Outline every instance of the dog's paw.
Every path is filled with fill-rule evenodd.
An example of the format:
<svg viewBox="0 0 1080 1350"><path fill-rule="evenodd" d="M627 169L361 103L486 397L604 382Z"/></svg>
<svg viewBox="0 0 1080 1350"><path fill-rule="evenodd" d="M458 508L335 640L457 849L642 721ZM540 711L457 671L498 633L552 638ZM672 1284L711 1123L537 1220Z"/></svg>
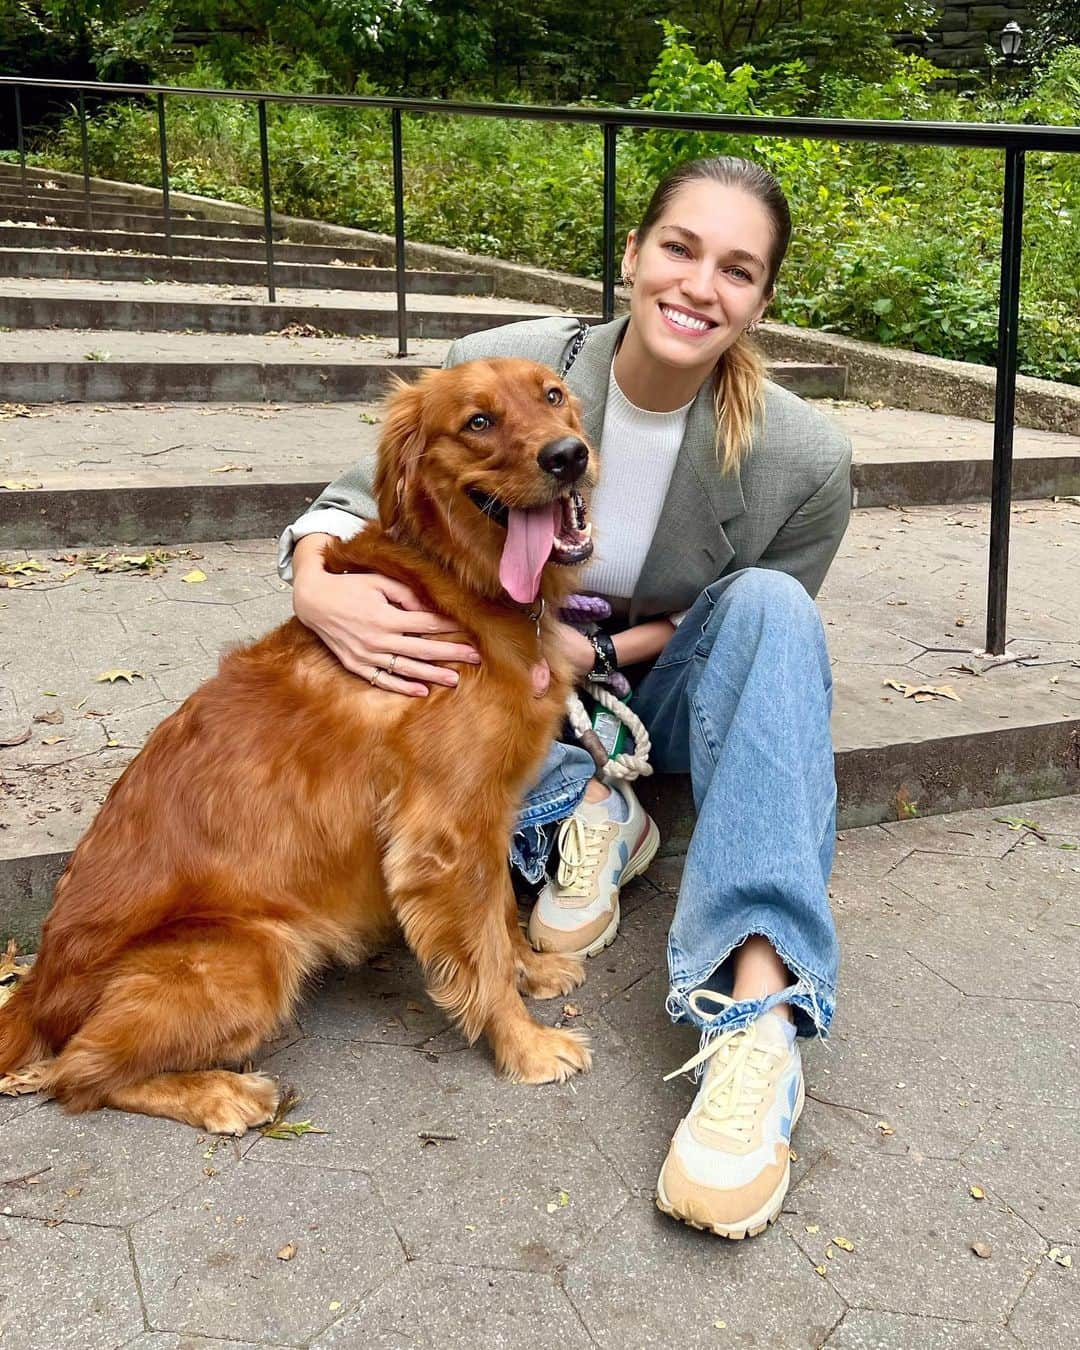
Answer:
<svg viewBox="0 0 1080 1350"><path fill-rule="evenodd" d="M220 1087L216 1086L208 1095L201 1112L203 1129L209 1133L242 1136L249 1127L260 1125L274 1118L279 1099L279 1089L275 1082L261 1073L230 1073L222 1072Z"/></svg>
<svg viewBox="0 0 1080 1350"><path fill-rule="evenodd" d="M541 999L555 998L569 993L585 981L585 965L579 958L554 954L533 954L523 960L520 982L521 991L529 996Z"/></svg>
<svg viewBox="0 0 1080 1350"><path fill-rule="evenodd" d="M25 1095L47 1090L47 1074L52 1061L41 1061L24 1067L12 1073L0 1075L0 1095Z"/></svg>
<svg viewBox="0 0 1080 1350"><path fill-rule="evenodd" d="M513 1046L503 1046L500 1057L500 1069L511 1081L532 1084L564 1081L574 1074L588 1071L591 1066L591 1052L587 1037L578 1031L549 1028L536 1024L530 1030L515 1037Z"/></svg>

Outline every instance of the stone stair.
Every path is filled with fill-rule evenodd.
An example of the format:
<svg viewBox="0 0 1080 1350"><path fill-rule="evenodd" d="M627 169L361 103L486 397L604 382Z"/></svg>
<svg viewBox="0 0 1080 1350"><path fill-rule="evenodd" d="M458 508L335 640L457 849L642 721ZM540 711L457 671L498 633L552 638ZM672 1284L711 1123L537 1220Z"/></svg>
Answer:
<svg viewBox="0 0 1080 1350"><path fill-rule="evenodd" d="M409 357L397 357L395 296L385 254L360 241L299 242L275 225L276 303L267 303L260 227L188 204L173 214L172 257L151 193L95 184L87 230L81 184L33 169L27 203L14 166L0 164L0 689L0 927L32 934L54 881L89 814L153 726L211 672L221 645L255 636L289 613L289 596L273 571L273 537L344 465L375 451L378 400L391 379L441 362L449 342L461 334L557 310L494 296L492 276L469 260L462 270L409 270ZM771 375L805 396L823 398L855 442L854 523L821 597L836 669L835 733L841 820L849 825L1074 791L1080 777L1080 650L1072 619L1080 546L1080 509L1067 502L1016 506L1010 654L1017 659L991 667L971 655L982 641L987 511L957 503L986 497L992 428L971 421L846 404L843 368L781 362ZM1017 498L1080 493L1080 445L1075 438L1017 430ZM685 839L691 816L686 784L645 787L671 849ZM115 548L166 553L151 575L100 573L74 554ZM881 681L954 685L961 699L914 703ZM95 675L107 667L131 667L143 676L132 685L101 685ZM196 555L208 580L193 586L182 581ZM59 708L63 725L32 720ZM12 571L27 559L47 570ZM1 748L29 727L30 739Z"/></svg>

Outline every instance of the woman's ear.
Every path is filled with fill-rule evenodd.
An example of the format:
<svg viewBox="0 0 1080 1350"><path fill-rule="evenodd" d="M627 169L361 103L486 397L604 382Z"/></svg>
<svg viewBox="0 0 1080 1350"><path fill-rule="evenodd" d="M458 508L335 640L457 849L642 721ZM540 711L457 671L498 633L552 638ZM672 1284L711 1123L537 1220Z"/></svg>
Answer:
<svg viewBox="0 0 1080 1350"><path fill-rule="evenodd" d="M389 531L397 523L410 494L418 462L423 453L426 437L423 380L412 385L397 379L396 386L383 405L383 424L378 450L378 461L374 487L381 525Z"/></svg>
<svg viewBox="0 0 1080 1350"><path fill-rule="evenodd" d="M628 281L632 280L634 270L636 263L638 249L637 244L637 230L630 230L627 235L627 239L621 264L621 276Z"/></svg>

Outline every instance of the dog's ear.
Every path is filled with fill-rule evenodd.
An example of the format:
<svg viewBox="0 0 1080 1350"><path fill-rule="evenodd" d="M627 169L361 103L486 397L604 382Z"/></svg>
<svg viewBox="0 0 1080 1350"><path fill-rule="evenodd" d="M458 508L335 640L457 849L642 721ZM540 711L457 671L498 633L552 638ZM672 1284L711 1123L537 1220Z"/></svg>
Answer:
<svg viewBox="0 0 1080 1350"><path fill-rule="evenodd" d="M380 520L384 529L391 530L398 521L403 500L408 496L427 438L424 416L424 393L422 383L410 384L395 377L395 386L383 404L383 424L378 450L378 461L374 487Z"/></svg>

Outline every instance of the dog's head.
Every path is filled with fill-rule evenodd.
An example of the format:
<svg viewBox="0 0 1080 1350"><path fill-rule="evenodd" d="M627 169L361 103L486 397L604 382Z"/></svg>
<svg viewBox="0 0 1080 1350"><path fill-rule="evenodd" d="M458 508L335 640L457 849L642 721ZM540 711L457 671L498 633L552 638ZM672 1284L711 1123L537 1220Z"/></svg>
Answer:
<svg viewBox="0 0 1080 1350"><path fill-rule="evenodd" d="M594 462L582 434L578 402L549 367L521 359L490 359L425 373L414 385L400 385L386 402L375 488L382 526L397 538L414 544L454 573L474 592L495 597L504 591L519 603L532 603L541 593L553 602L567 593L575 578L565 570L583 562L593 553L586 499L595 481Z"/></svg>

